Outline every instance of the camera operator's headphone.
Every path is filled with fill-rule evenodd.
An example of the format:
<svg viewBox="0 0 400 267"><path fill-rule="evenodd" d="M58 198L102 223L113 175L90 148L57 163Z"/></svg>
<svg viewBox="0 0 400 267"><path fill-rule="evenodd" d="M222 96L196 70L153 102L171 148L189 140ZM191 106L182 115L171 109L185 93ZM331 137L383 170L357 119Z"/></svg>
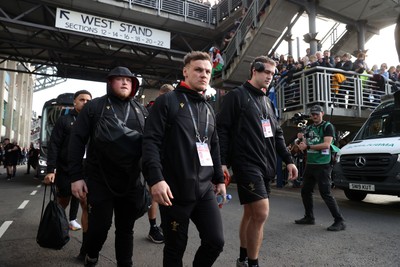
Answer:
<svg viewBox="0 0 400 267"><path fill-rule="evenodd" d="M253 64L252 68L258 72L263 72L265 70L265 66L263 62L257 61L258 62L253 62Z"/></svg>
<svg viewBox="0 0 400 267"><path fill-rule="evenodd" d="M263 62L257 61L252 63L252 67L251 69L255 68L254 69L255 71L260 72L266 71L265 70L265 66ZM278 71L276 67L275 70L274 76L278 74Z"/></svg>

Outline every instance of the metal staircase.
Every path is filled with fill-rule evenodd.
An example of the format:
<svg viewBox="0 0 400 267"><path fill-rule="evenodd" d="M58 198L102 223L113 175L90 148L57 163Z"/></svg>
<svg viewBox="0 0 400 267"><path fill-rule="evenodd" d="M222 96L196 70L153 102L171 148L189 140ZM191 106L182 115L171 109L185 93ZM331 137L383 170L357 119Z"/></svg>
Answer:
<svg viewBox="0 0 400 267"><path fill-rule="evenodd" d="M223 54L225 65L222 76L214 80L213 86L217 88L223 87L225 88L230 87L235 84L241 83L248 78L249 67L254 58L261 55L266 55L281 35L287 25L289 25L292 19L299 10L298 6L285 0L257 0L252 2L245 17L236 31L234 36L228 45Z"/></svg>

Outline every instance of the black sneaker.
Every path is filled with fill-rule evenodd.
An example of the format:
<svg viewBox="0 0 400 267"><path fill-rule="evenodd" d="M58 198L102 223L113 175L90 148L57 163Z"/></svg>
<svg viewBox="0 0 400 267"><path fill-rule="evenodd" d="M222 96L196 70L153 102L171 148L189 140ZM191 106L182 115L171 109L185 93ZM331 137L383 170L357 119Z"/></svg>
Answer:
<svg viewBox="0 0 400 267"><path fill-rule="evenodd" d="M76 258L78 261L83 262L85 261L85 258L86 256L84 252L80 252Z"/></svg>
<svg viewBox="0 0 400 267"><path fill-rule="evenodd" d="M315 219L310 217L304 216L306 217L301 218L303 219L295 220L296 225L297 224L310 225L314 225L315 223Z"/></svg>
<svg viewBox="0 0 400 267"><path fill-rule="evenodd" d="M84 266L87 267L94 267L97 263L98 262L98 258L91 258L86 255L84 262Z"/></svg>
<svg viewBox="0 0 400 267"><path fill-rule="evenodd" d="M147 236L149 240L150 240L155 243L160 244L164 242L164 237L162 232L158 226L152 226L150 229L148 236Z"/></svg>
<svg viewBox="0 0 400 267"><path fill-rule="evenodd" d="M345 230L346 226L343 221L337 221L337 222L335 221L332 225L327 228L328 231L338 231Z"/></svg>

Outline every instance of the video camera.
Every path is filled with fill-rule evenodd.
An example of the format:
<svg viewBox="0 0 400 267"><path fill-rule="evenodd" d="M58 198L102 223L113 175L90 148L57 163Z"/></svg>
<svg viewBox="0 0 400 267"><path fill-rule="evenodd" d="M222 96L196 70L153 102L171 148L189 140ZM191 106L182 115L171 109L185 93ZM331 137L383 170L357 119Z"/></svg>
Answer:
<svg viewBox="0 0 400 267"><path fill-rule="evenodd" d="M292 122L296 124L297 124L297 126L301 131L302 132L304 137L307 138L308 134L306 131L307 124L310 117L311 116L301 113L296 113L291 119ZM303 138L298 138L295 140L295 144L298 144L303 141Z"/></svg>

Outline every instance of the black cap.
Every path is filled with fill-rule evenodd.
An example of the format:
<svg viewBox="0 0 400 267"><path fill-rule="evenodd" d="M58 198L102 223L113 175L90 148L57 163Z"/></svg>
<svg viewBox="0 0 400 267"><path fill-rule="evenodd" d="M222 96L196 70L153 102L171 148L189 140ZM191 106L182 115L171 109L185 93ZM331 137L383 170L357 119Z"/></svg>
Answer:
<svg viewBox="0 0 400 267"><path fill-rule="evenodd" d="M319 105L313 105L315 106L311 107L310 112L312 114L320 114L318 113L323 112L323 108Z"/></svg>

